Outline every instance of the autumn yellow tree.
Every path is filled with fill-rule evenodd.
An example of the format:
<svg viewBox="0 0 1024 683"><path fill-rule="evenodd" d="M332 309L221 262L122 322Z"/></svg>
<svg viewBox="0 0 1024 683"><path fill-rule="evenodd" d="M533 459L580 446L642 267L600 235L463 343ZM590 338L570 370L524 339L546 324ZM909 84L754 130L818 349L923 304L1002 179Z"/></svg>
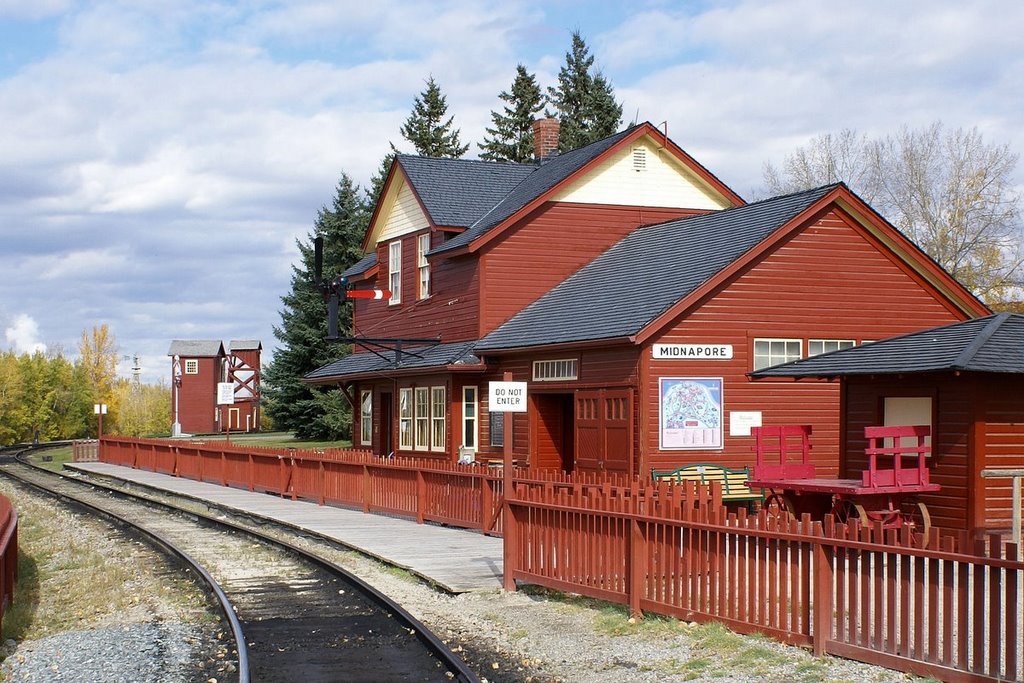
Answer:
<svg viewBox="0 0 1024 683"><path fill-rule="evenodd" d="M114 390L117 377L118 349L115 337L110 331L107 323L98 326L94 326L91 331L83 330L79 346L80 361L93 395L94 403L103 403L108 405L108 419L112 424L115 420L119 405Z"/></svg>
<svg viewBox="0 0 1024 683"><path fill-rule="evenodd" d="M132 437L166 435L169 429L170 401L171 394L168 386L162 382L155 385L145 384L137 385L127 379L119 379L114 387L115 401L119 407L116 420L110 423L109 433ZM108 432L106 424L103 431Z"/></svg>

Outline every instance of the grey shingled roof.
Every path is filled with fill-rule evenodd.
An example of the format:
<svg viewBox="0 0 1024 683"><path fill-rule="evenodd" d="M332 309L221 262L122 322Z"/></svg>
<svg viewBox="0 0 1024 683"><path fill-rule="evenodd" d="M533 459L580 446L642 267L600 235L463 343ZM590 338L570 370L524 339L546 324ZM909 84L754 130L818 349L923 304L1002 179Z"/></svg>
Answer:
<svg viewBox="0 0 1024 683"><path fill-rule="evenodd" d="M789 377L826 377L874 374L902 374L944 371L965 371L1024 374L1024 315L1001 313L880 341L767 368L751 373L752 377L784 376Z"/></svg>
<svg viewBox="0 0 1024 683"><path fill-rule="evenodd" d="M377 265L377 256L376 252L372 252L345 270L339 275L342 277L351 277L355 275L360 275L364 273L372 267Z"/></svg>
<svg viewBox="0 0 1024 683"><path fill-rule="evenodd" d="M626 337L636 334L657 317L790 221L837 186L831 185L733 208L643 227L630 234L480 341L475 348L476 352Z"/></svg>
<svg viewBox="0 0 1024 683"><path fill-rule="evenodd" d="M172 340L167 356L196 357L214 357L219 355L223 350L223 346L221 341L213 340Z"/></svg>
<svg viewBox="0 0 1024 683"><path fill-rule="evenodd" d="M260 340L231 340L228 345L232 351L243 350L257 350L263 348Z"/></svg>
<svg viewBox="0 0 1024 683"><path fill-rule="evenodd" d="M394 361L395 351L383 351L378 354L366 352L354 353L309 373L303 378L307 381L313 381L349 377L362 374L400 370L417 370L433 368L442 368L449 365L476 365L481 362L472 352L473 341L467 341L424 347L411 347L403 350L401 364L396 367Z"/></svg>
<svg viewBox="0 0 1024 683"><path fill-rule="evenodd" d="M399 154L396 158L434 223L441 226L468 227L474 223L489 210L497 204L528 176L535 172L538 167L529 164L500 163L475 160L423 157Z"/></svg>
<svg viewBox="0 0 1024 683"><path fill-rule="evenodd" d="M629 135L638 126L634 126L621 132L578 149L551 158L539 166L526 166L533 171L495 204L466 230L434 249L431 253L440 253L464 246L481 236L554 187L576 171Z"/></svg>

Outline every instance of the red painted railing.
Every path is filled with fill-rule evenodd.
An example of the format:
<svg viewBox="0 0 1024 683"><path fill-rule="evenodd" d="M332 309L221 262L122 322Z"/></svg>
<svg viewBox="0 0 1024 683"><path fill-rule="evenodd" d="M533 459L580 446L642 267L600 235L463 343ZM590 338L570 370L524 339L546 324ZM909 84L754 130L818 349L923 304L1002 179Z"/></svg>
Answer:
<svg viewBox="0 0 1024 683"><path fill-rule="evenodd" d="M381 458L366 451L337 449L311 450L233 446L223 442L196 442L104 437L101 452L101 461L197 480L326 504L354 507L365 511L405 516L421 522L434 522L499 534L502 484L500 471L485 467L425 459Z"/></svg>
<svg viewBox="0 0 1024 683"><path fill-rule="evenodd" d="M506 584L518 580L626 604L635 612L648 611L696 621L720 621L739 632L761 632L790 643L812 647L817 654L828 653L951 681L1024 681L1024 563L1017 561L1018 548L993 536L980 544L965 537L942 537L934 528L926 550L908 529L899 530L815 521L773 517L722 507L720 486L673 485L599 476L515 470L510 528L502 528L502 471L421 459L383 459L361 451L302 451L104 437L101 460L301 499L505 534Z"/></svg>
<svg viewBox="0 0 1024 683"><path fill-rule="evenodd" d="M749 514L699 500L695 488L662 484L593 492L516 484L511 526L505 529L507 582L518 580L630 605L633 612L645 610L693 621L721 621L737 632L760 632L793 644L811 646L817 654L829 653L949 681L1024 681L1024 563L1017 561L1017 546L994 537L975 544L966 537L941 537L934 532L927 549L915 548L912 533L826 521Z"/></svg>
<svg viewBox="0 0 1024 683"><path fill-rule="evenodd" d="M13 599L17 573L18 549L18 524L17 515L11 504L10 500L0 495L0 620L1 622L6 609Z"/></svg>

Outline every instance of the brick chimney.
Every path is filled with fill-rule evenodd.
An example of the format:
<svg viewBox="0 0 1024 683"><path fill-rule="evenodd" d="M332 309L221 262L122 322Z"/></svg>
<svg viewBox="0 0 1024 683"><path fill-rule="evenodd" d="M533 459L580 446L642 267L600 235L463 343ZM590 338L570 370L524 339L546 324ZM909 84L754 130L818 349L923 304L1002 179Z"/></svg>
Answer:
<svg viewBox="0 0 1024 683"><path fill-rule="evenodd" d="M551 117L534 120L532 125L534 150L534 154L536 162L542 162L558 153L558 148L560 125L559 119Z"/></svg>

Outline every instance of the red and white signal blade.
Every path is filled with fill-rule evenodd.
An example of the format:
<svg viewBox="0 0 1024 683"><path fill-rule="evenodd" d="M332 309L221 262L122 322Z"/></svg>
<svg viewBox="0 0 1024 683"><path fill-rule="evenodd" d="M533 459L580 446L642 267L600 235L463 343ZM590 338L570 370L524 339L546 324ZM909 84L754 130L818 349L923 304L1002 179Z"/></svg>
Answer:
<svg viewBox="0 0 1024 683"><path fill-rule="evenodd" d="M372 289L374 290L350 290L345 293L346 297L352 299L372 299L376 300L387 299L391 298L391 292L388 290Z"/></svg>

